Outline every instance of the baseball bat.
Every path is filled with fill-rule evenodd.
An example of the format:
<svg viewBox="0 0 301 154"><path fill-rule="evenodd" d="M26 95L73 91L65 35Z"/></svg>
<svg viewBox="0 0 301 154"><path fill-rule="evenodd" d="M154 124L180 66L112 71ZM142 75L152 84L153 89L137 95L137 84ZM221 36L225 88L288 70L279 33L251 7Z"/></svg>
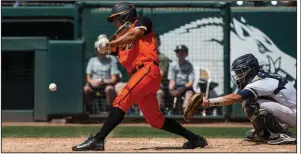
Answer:
<svg viewBox="0 0 301 154"><path fill-rule="evenodd" d="M131 27L131 23L129 22L127 22L122 25L122 26L118 28L116 32L114 33L112 37L110 37L109 41L111 41L117 38L116 37L116 36L121 35L122 35ZM101 35L99 35L98 38L99 39L103 37L106 38L108 37L104 34ZM109 50L108 54L112 53L110 51Z"/></svg>
<svg viewBox="0 0 301 154"><path fill-rule="evenodd" d="M131 26L132 24L129 22L127 22L122 25L122 26L117 29L117 30L109 40L110 41L114 40L116 37L116 36L124 34Z"/></svg>

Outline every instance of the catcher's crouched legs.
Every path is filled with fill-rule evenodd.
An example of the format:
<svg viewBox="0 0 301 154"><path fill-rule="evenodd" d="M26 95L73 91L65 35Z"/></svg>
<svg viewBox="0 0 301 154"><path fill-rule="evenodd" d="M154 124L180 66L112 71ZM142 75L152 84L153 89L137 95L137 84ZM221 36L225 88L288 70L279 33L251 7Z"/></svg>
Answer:
<svg viewBox="0 0 301 154"><path fill-rule="evenodd" d="M269 143L268 141L273 140L277 138L279 138L279 133L284 133L286 128L285 126L280 123L278 119L273 116L273 114L269 113L267 110L261 109L257 103L252 101L246 100L241 104L245 113L252 123L255 130L253 131L249 131L246 138L252 140L256 142L260 142ZM280 144L288 141L284 140L283 141L279 141Z"/></svg>

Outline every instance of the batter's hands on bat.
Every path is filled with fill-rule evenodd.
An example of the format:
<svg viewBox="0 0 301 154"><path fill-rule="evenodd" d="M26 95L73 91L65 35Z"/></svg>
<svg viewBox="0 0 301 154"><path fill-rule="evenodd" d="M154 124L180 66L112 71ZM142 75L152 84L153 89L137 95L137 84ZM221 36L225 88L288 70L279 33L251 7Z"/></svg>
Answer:
<svg viewBox="0 0 301 154"><path fill-rule="evenodd" d="M105 34L102 34L98 36L98 40L95 42L95 46L96 46L98 52L102 54L106 54L111 52L111 48L109 42L109 40Z"/></svg>

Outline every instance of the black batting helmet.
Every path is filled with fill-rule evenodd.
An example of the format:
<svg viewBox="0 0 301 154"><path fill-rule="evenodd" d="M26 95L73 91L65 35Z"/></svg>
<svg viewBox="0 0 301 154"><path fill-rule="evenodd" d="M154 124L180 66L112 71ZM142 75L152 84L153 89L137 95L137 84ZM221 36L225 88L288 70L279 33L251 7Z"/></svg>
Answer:
<svg viewBox="0 0 301 154"><path fill-rule="evenodd" d="M238 58L232 63L232 68L230 69L236 73L232 77L239 89L243 89L247 84L251 82L256 75L257 75L260 68L257 58L252 54L246 54Z"/></svg>
<svg viewBox="0 0 301 154"><path fill-rule="evenodd" d="M108 22L113 22L113 17L117 17L118 19L122 24L129 21L133 20L137 18L137 12L134 5L130 3L126 2L122 2L117 4L112 7L110 16L107 19Z"/></svg>

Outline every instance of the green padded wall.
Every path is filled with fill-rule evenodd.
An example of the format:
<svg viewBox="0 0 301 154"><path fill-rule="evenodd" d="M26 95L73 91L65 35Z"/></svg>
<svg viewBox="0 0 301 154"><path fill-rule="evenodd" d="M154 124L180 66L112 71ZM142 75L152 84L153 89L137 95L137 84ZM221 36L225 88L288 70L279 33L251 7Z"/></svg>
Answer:
<svg viewBox="0 0 301 154"><path fill-rule="evenodd" d="M51 83L57 83L57 90L53 92L48 90L49 99L48 110L49 114L57 114L80 113L82 112L83 102L82 96L83 96L82 90L83 88L83 78L82 74L83 68L83 41L49 41L49 50L47 54L47 58L48 64L47 68L49 72L48 75L48 85Z"/></svg>
<svg viewBox="0 0 301 154"><path fill-rule="evenodd" d="M48 108L49 93L48 92L48 81L47 56L47 51L40 50L36 50L35 53L35 69L34 67L35 73L35 82L34 87L35 91L34 104L34 119L43 121L47 120Z"/></svg>

